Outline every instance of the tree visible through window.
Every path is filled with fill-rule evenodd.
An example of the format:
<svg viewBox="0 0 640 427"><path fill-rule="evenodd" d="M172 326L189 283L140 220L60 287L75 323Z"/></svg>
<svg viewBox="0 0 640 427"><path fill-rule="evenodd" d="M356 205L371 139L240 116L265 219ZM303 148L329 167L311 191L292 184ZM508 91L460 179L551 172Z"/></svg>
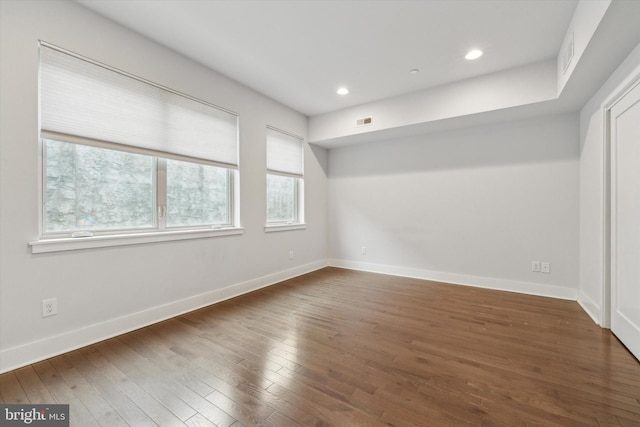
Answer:
<svg viewBox="0 0 640 427"><path fill-rule="evenodd" d="M77 230L101 230L147 228L154 226L155 195L154 184L154 162L152 157L124 152L56 141L47 140L45 150L45 232L54 232Z"/></svg>
<svg viewBox="0 0 640 427"><path fill-rule="evenodd" d="M230 178L231 173L228 169L167 159L167 226L192 226L212 224L217 225L227 225L231 223L231 218L229 194Z"/></svg>
<svg viewBox="0 0 640 427"><path fill-rule="evenodd" d="M267 174L267 222L278 222L289 223L297 222L298 217L297 212L297 178Z"/></svg>

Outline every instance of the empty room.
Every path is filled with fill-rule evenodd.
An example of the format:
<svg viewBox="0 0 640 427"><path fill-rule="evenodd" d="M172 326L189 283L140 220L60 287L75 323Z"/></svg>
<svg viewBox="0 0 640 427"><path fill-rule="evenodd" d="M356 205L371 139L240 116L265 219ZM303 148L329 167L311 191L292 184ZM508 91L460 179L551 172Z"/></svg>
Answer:
<svg viewBox="0 0 640 427"><path fill-rule="evenodd" d="M640 426L640 0L0 0L0 425L113 426Z"/></svg>

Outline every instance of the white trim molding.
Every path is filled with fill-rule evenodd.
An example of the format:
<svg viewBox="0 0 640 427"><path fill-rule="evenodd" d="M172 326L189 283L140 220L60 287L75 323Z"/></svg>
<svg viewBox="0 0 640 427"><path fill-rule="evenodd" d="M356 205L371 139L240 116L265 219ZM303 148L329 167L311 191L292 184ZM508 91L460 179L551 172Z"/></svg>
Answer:
<svg viewBox="0 0 640 427"><path fill-rule="evenodd" d="M579 292L578 295L577 302L596 324L604 328L602 318L603 313L599 305L591 298L583 292Z"/></svg>
<svg viewBox="0 0 640 427"><path fill-rule="evenodd" d="M270 274L223 288L214 290L145 310L73 330L47 338L0 351L0 374L110 338L150 325L214 304L305 274L321 269L327 266L326 260L321 260L286 270Z"/></svg>
<svg viewBox="0 0 640 427"><path fill-rule="evenodd" d="M610 111L613 106L637 85L640 84L640 65L637 65L605 99L600 106L603 123L602 165L603 169L603 175L602 214L603 218L602 231L603 246L602 251L602 286L601 293L600 322L595 322L604 328L611 328L611 310L612 250L612 219L611 215L612 205L612 185L611 181L612 175L615 171L615 165L611 155L611 136Z"/></svg>
<svg viewBox="0 0 640 427"><path fill-rule="evenodd" d="M371 272L418 279L435 281L453 284L505 291L568 300L577 300L577 289L543 284L477 276L464 275L453 273L435 271L413 268L336 259L329 259L329 266Z"/></svg>
<svg viewBox="0 0 640 427"><path fill-rule="evenodd" d="M271 224L265 225L264 232L278 232L283 231L300 230L304 230L308 227L303 223L297 223L295 224Z"/></svg>
<svg viewBox="0 0 640 427"><path fill-rule="evenodd" d="M84 249L117 246L152 243L181 240L239 235L244 234L244 228L238 227L232 228L208 229L182 230L153 232L134 234L104 235L99 236L79 237L52 239L45 239L29 242L33 254Z"/></svg>

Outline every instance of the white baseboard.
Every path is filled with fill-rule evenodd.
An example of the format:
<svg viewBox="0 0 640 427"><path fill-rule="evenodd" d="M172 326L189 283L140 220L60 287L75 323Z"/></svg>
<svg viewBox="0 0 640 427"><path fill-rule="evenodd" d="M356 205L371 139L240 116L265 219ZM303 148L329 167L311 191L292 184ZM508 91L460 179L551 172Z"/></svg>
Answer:
<svg viewBox="0 0 640 427"><path fill-rule="evenodd" d="M403 267L346 260L330 259L329 265L335 267L386 274L397 276L444 282L453 284L462 285L520 293L576 301L578 290L576 289L543 284L477 276L463 275L459 274Z"/></svg>
<svg viewBox="0 0 640 427"><path fill-rule="evenodd" d="M599 324L599 307L583 293L578 300L578 291L574 289L542 284L434 271L346 260L331 259L319 261L257 278L145 310L36 341L0 351L0 374L24 366L131 331L213 304L287 280L328 266L442 282L570 300L577 300L586 312Z"/></svg>
<svg viewBox="0 0 640 427"><path fill-rule="evenodd" d="M229 286L225 288L215 290L124 316L70 331L40 340L0 351L0 374L12 370L79 348L174 317L219 302L256 290L323 268L328 265L326 259Z"/></svg>
<svg viewBox="0 0 640 427"><path fill-rule="evenodd" d="M577 301L582 308L591 318L596 324L602 327L602 311L600 305L595 302L588 296L582 292L579 292L578 296Z"/></svg>

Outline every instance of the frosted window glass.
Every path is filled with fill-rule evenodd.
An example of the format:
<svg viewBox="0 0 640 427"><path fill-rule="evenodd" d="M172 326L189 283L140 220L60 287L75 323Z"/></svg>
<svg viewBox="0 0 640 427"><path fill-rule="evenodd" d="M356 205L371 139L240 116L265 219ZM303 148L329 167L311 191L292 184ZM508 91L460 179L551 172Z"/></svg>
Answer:
<svg viewBox="0 0 640 427"><path fill-rule="evenodd" d="M57 141L45 140L45 197L44 222L45 232L56 232L82 230L110 230L154 227L154 211L155 207L154 192L154 159L148 156Z"/></svg>
<svg viewBox="0 0 640 427"><path fill-rule="evenodd" d="M210 225L231 225L230 185L232 173L229 169L205 165L172 160L167 160L167 227Z"/></svg>
<svg viewBox="0 0 640 427"><path fill-rule="evenodd" d="M286 176L267 174L267 223L293 223L298 221L297 208L297 192L298 178Z"/></svg>

